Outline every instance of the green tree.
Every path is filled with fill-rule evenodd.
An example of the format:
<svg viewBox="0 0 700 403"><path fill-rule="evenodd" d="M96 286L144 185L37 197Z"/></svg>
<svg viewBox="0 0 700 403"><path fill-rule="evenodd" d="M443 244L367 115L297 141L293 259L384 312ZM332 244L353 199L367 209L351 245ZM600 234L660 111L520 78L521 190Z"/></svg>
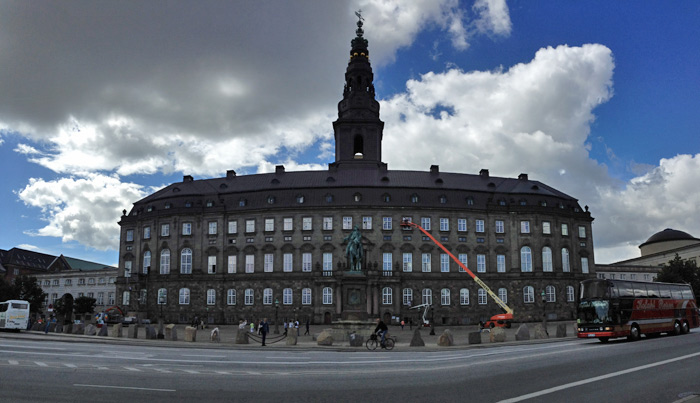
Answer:
<svg viewBox="0 0 700 403"><path fill-rule="evenodd" d="M0 277L0 301L4 301L12 299L18 299L18 296L16 294L16 290L14 286L10 284L9 284L2 279Z"/></svg>
<svg viewBox="0 0 700 403"><path fill-rule="evenodd" d="M13 287L15 290L16 299L25 300L30 303L30 313L37 313L41 311L41 307L45 299L48 294L43 291L35 277L25 276L15 277Z"/></svg>
<svg viewBox="0 0 700 403"><path fill-rule="evenodd" d="M79 315L89 313L93 313L96 305L96 299L91 297L83 296L75 299L74 302L74 312Z"/></svg>
<svg viewBox="0 0 700 403"><path fill-rule="evenodd" d="M664 265L654 281L658 282L679 283L686 283L691 285L696 297L700 297L700 271L694 263L688 260L681 259L677 253L674 258Z"/></svg>

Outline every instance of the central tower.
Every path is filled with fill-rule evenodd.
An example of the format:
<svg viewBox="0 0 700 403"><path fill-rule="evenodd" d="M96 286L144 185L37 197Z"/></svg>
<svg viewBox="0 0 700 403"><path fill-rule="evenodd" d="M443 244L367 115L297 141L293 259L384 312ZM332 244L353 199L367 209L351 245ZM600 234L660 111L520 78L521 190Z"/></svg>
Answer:
<svg viewBox="0 0 700 403"><path fill-rule="evenodd" d="M335 142L335 161L331 166L346 166L374 168L384 165L381 160L381 147L384 123L379 118L379 104L375 98L375 91L373 83L373 74L369 59L368 42L363 36L363 19L360 13L356 13L358 17L356 36L351 42L350 60L345 75L345 83L342 100L338 103L338 119L333 123Z"/></svg>

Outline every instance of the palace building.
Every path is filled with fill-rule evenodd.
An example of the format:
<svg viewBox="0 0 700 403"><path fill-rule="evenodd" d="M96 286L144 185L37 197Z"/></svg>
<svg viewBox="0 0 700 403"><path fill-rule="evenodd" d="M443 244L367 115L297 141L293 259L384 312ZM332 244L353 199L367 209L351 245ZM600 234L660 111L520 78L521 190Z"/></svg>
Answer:
<svg viewBox="0 0 700 403"><path fill-rule="evenodd" d="M430 303L429 317L439 324L474 324L502 311L492 298L420 230L399 226L406 219L419 224L475 273L515 311L515 320L569 319L575 316L578 282L595 276L590 212L580 207L578 200L521 173L517 178L493 177L485 168L474 174L441 172L437 164L424 171L391 171L382 159L383 124L374 88L368 48L360 20L351 47L342 99L338 105L338 118L333 124L335 140L335 161L324 171L286 172L282 165L272 173L239 176L231 170L223 178L195 180L190 175L136 202L120 219L121 230L117 303L131 315L188 324L195 315L215 324L237 324L240 319L291 318L325 324L335 320L382 317L392 323L405 318L417 323L421 311L409 307ZM363 255L358 267L350 268L346 254L346 239L357 226L360 232Z"/></svg>

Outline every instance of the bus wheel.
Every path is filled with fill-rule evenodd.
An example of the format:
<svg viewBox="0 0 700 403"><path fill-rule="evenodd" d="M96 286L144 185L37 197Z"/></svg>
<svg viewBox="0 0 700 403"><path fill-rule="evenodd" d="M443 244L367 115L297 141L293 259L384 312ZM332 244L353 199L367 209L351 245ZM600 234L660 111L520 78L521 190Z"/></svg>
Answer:
<svg viewBox="0 0 700 403"><path fill-rule="evenodd" d="M684 321L681 326L681 332L682 334L686 334L689 333L689 327L688 323Z"/></svg>
<svg viewBox="0 0 700 403"><path fill-rule="evenodd" d="M600 337L599 339L601 343L607 343L609 341L609 337Z"/></svg>
<svg viewBox="0 0 700 403"><path fill-rule="evenodd" d="M680 335L681 333L681 327L679 322L677 320L674 324L673 335Z"/></svg>
<svg viewBox="0 0 700 403"><path fill-rule="evenodd" d="M641 335L639 327L635 324L630 328L630 335L628 336L628 340L633 341L639 340Z"/></svg>

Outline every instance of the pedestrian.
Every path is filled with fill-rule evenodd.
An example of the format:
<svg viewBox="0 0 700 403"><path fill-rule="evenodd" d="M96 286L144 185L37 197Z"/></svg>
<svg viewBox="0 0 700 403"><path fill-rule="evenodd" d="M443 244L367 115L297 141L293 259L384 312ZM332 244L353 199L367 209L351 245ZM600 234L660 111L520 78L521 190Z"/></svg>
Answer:
<svg viewBox="0 0 700 403"><path fill-rule="evenodd" d="M269 326L267 320L267 318L264 318L262 322L260 324L260 332L262 335L262 346L266 346L265 342L266 340L266 336L269 331Z"/></svg>
<svg viewBox="0 0 700 403"><path fill-rule="evenodd" d="M288 325L285 319L284 324L284 335L287 336L288 330Z"/></svg>
<svg viewBox="0 0 700 403"><path fill-rule="evenodd" d="M305 324L305 334L303 335L309 335L310 323L310 321L308 317Z"/></svg>
<svg viewBox="0 0 700 403"><path fill-rule="evenodd" d="M412 319L409 319L409 329L412 330Z"/></svg>
<svg viewBox="0 0 700 403"><path fill-rule="evenodd" d="M404 330L405 321L403 320L402 319L400 323L401 329L402 330Z"/></svg>
<svg viewBox="0 0 700 403"><path fill-rule="evenodd" d="M293 321L291 320L290 320L287 326L290 331L293 331L294 325Z"/></svg>
<svg viewBox="0 0 700 403"><path fill-rule="evenodd" d="M253 321L251 321L250 326L250 332L253 333L254 333L255 327L255 325Z"/></svg>
<svg viewBox="0 0 700 403"><path fill-rule="evenodd" d="M299 336L299 323L298 319L295 319L294 323L294 327L296 330L297 336Z"/></svg>

